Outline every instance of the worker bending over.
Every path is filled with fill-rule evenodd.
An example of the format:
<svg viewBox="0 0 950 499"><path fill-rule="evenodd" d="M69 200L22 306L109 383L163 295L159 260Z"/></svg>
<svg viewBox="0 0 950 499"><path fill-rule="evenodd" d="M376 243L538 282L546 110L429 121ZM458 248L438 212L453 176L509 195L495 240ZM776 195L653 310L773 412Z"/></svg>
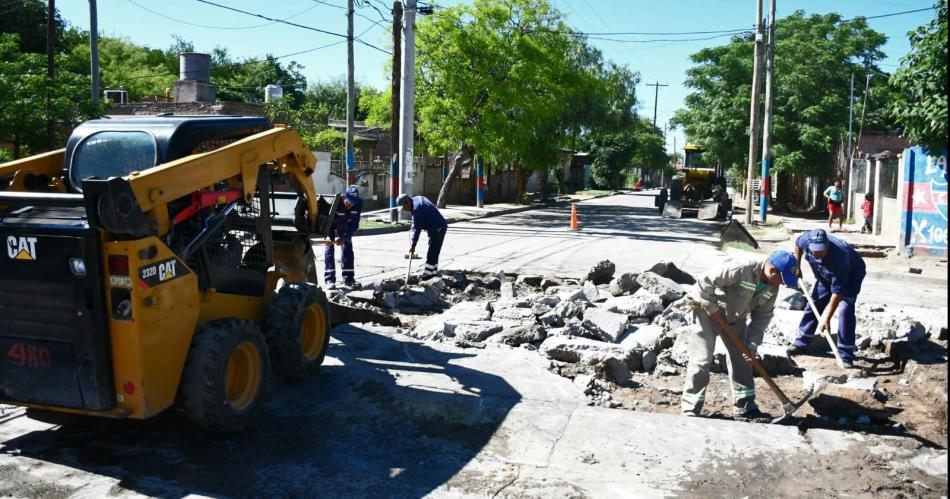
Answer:
<svg viewBox="0 0 950 499"><path fill-rule="evenodd" d="M723 321L729 324L740 340L746 343L753 355L764 336L764 332L772 318L779 285L797 287L797 261L790 252L779 250L765 258L731 257L699 279L687 299L692 305L692 327L687 334L689 357L684 390L681 399L682 414L690 416L700 416L703 405L714 353L716 337L722 334L718 322ZM755 401L755 387L753 379L752 359L744 358L732 341L724 340L727 351L729 377L732 389L735 418L745 420L760 420L770 417L759 409Z"/></svg>
<svg viewBox="0 0 950 499"><path fill-rule="evenodd" d="M438 261L447 228L447 222L433 203L422 195L413 197L403 194L397 200L397 205L411 214L413 220L411 234L411 245L409 250L410 258L415 254L415 250L421 231L426 231L428 236L428 248L425 266L419 279L424 280L438 275Z"/></svg>
<svg viewBox="0 0 950 499"><path fill-rule="evenodd" d="M788 351L790 355L806 354L819 326L822 331L830 330L830 321L836 310L840 307L837 337L837 348L845 367L851 368L855 359L855 346L856 322L855 311L856 301L866 274L866 266L862 257L845 241L829 235L821 229L802 233L797 239L794 250L799 263L804 254L817 280L811 295L821 317L816 317L810 306L807 308L800 324L799 335L794 344Z"/></svg>

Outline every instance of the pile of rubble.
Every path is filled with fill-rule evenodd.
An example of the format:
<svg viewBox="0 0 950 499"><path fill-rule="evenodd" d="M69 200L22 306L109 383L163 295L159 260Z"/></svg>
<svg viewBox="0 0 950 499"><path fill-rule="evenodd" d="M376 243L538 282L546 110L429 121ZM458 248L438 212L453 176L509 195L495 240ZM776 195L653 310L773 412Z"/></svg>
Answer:
<svg viewBox="0 0 950 499"><path fill-rule="evenodd" d="M332 292L331 301L372 312L401 318L404 333L419 340L449 342L465 348L484 348L490 345L531 349L548 358L550 371L574 380L595 405L614 406L610 393L617 387L637 387L653 376L670 376L682 373L688 361L687 335L681 334L692 327L684 296L696 279L670 262L659 262L643 273L617 273L614 263L604 260L592 268L583 279L454 271L420 283L411 278L407 287L401 278L383 281L368 289ZM782 287L776 313L757 352L763 366L773 375L793 374L799 369L785 351L797 334L797 326L807 302L799 292ZM911 346L933 333L920 322L883 313L871 328L863 320L860 326L859 348L887 355L899 345ZM726 350L718 340L712 371L726 373ZM861 310L858 317L869 315L873 309ZM815 347L819 348L824 340L818 337Z"/></svg>

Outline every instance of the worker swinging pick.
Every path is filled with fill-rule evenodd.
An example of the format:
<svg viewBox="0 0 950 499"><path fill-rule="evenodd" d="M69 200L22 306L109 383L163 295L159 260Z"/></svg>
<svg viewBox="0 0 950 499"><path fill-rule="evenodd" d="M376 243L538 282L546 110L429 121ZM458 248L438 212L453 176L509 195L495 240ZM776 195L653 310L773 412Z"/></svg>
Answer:
<svg viewBox="0 0 950 499"><path fill-rule="evenodd" d="M334 245L341 246L341 269L344 285L355 288L360 287L355 278L355 263L352 240L360 224L363 203L356 186L348 186L344 192L339 195L340 201L337 205L330 231L332 241L328 241L325 250L325 266L324 281L328 288L335 287L336 278L335 257Z"/></svg>
<svg viewBox="0 0 950 499"><path fill-rule="evenodd" d="M416 247L421 231L426 230L428 237L428 248L425 266L419 279L424 280L438 275L438 261L447 228L447 222L433 203L422 195L413 197L403 194L397 200L397 205L411 214L413 221L411 233L411 245L409 251L410 259L415 253Z"/></svg>
<svg viewBox="0 0 950 499"><path fill-rule="evenodd" d="M712 269L698 280L688 300L694 304L691 319L694 325L689 334L689 359L684 390L681 399L682 414L689 416L699 416L703 407L716 338L721 334L722 321L736 333L737 339L746 343L752 355L763 339L765 330L773 315L779 285L784 284L789 287L797 287L797 261L790 252L779 250L764 258L729 257L721 266ZM770 419L769 415L760 411L755 401L755 388L751 358L745 358L731 341L724 341L727 351L729 376L732 389L735 417L742 420L757 420Z"/></svg>

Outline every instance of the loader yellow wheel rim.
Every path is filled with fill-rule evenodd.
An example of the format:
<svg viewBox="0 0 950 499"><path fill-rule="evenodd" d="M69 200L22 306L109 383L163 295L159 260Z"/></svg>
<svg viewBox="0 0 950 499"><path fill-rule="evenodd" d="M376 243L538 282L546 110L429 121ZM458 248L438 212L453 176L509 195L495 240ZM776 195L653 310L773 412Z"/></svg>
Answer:
<svg viewBox="0 0 950 499"><path fill-rule="evenodd" d="M305 311L300 331L302 351L304 356L308 361L312 361L318 358L324 345L327 332L326 316L322 307L318 303L308 307Z"/></svg>
<svg viewBox="0 0 950 499"><path fill-rule="evenodd" d="M226 394L229 405L236 410L244 410L255 400L260 386L262 372L261 359L257 348L251 342L242 342L234 349L229 357L226 378Z"/></svg>

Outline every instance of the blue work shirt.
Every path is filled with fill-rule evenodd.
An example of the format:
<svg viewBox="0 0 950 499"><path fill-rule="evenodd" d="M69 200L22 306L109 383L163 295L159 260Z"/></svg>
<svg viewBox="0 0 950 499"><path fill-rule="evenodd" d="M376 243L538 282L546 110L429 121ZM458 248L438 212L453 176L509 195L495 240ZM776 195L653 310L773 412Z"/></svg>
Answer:
<svg viewBox="0 0 950 499"><path fill-rule="evenodd" d="M444 229L448 224L437 208L430 200L421 195L412 197L412 213L413 221L411 234L412 242L412 246L415 246L422 230L428 231Z"/></svg>
<svg viewBox="0 0 950 499"><path fill-rule="evenodd" d="M345 239L351 239L358 229L361 218L361 212L363 208L363 200L356 197L356 201L348 211L343 201L343 196L340 196L332 224L332 229L341 237Z"/></svg>
<svg viewBox="0 0 950 499"><path fill-rule="evenodd" d="M807 249L813 231L806 231L797 238L796 245L801 251L817 278L830 287L831 292L835 294L842 294L847 297L851 297L850 283L857 278L863 278L866 272L866 267L863 258L846 242L836 237L827 235L827 253L823 259L819 260Z"/></svg>

